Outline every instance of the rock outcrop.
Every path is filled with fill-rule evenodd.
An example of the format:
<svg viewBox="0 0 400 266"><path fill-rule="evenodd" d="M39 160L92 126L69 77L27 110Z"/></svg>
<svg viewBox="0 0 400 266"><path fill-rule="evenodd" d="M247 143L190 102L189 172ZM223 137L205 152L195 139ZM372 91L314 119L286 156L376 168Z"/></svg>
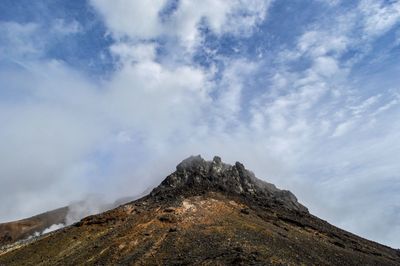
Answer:
<svg viewBox="0 0 400 266"><path fill-rule="evenodd" d="M198 195L210 191L219 192L244 197L250 200L262 201L266 204L275 205L279 205L288 209L303 212L308 212L307 208L300 204L294 194L286 190L280 190L274 185L261 180L255 177L254 173L246 169L240 162L236 162L234 166L222 162L221 157L215 156L212 161L206 161L199 155L197 156L192 156L184 160L176 166L176 171L170 175L156 188L151 193L152 196L160 196L185 194Z"/></svg>

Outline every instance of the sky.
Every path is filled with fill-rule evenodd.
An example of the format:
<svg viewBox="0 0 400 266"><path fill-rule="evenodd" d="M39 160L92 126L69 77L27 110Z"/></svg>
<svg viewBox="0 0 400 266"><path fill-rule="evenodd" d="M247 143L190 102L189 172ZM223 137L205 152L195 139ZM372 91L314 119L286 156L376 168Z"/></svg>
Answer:
<svg viewBox="0 0 400 266"><path fill-rule="evenodd" d="M159 183L187 156L200 154L207 160L218 154L226 163L240 161L260 178L292 191L312 213L346 230L393 247L400 247L400 0L365 0L355 1L333 0L147 0L86 0L1 0L0 8L0 222L19 219L68 204L92 195L100 195L104 201L111 201L121 197L137 195Z"/></svg>

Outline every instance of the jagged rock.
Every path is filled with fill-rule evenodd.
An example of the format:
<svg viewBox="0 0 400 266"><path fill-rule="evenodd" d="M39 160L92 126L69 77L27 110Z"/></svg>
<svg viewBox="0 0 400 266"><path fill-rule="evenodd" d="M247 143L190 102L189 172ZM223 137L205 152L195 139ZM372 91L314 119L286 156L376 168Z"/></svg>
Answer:
<svg viewBox="0 0 400 266"><path fill-rule="evenodd" d="M307 208L300 204L294 194L289 191L277 189L274 185L261 180L255 177L254 173L246 169L243 164L237 162L233 165L223 163L220 157L215 156L212 161L206 161L199 155L189 157L177 165L175 172L170 175L156 188L151 193L151 195L163 198L172 194L176 195L180 193L202 194L206 191L216 191L231 194L239 195L267 202L271 204L278 204L286 208L303 212L308 212Z"/></svg>

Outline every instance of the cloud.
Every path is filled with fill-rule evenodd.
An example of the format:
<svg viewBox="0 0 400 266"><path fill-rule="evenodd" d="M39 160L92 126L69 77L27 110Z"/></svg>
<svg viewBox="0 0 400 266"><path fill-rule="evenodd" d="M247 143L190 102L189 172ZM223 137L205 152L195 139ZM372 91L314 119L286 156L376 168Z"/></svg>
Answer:
<svg viewBox="0 0 400 266"><path fill-rule="evenodd" d="M105 45L113 67L96 77L61 59L55 59L50 46L58 38L79 39L91 29L78 19L69 21L54 18L55 23L47 33L40 22L1 22L0 89L0 124L5 125L0 131L0 198L4 204L0 206L1 220L21 218L68 204L92 193L104 193L103 200L109 202L123 196L133 196L156 185L186 156L199 153L208 159L217 154L228 162L241 161L258 176L292 191L317 215L354 232L394 246L400 244L387 229L400 230L396 224L396 212L399 207L397 194L390 189L397 188L399 167L397 162L399 142L399 89L395 78L377 70L377 75L364 74L363 67L382 67L372 60L377 39L397 25L393 20L396 4L385 5L375 0L370 7L363 4L342 8L340 1L331 1L331 8L338 8L337 16L329 16L300 25L287 18L297 30L289 40L283 31L272 32L274 22L267 19L272 12L279 12L272 1L154 1L150 4L142 1L110 1L94 0L89 3L103 21L107 33L103 40L92 40L90 47ZM100 210L97 204L80 205L71 221ZM381 11L391 18L374 29L368 17L380 16ZM262 57L254 57L252 51L262 47L266 49ZM357 227L357 222L364 213L366 222ZM384 82L385 86L373 87ZM301 10L296 15L304 16Z"/></svg>
<svg viewBox="0 0 400 266"><path fill-rule="evenodd" d="M304 33L302 35L299 39L297 45L299 52L304 53L310 54L314 56L322 56L327 54L332 53L336 54L342 52L347 48L349 40L343 33L337 32L329 32L329 33L321 31L312 30Z"/></svg>
<svg viewBox="0 0 400 266"><path fill-rule="evenodd" d="M26 56L39 53L43 44L40 39L35 36L38 30L38 25L34 23L29 23L23 24L12 22L0 22L0 32L2 36L1 43L0 51L1 53L0 58L12 58Z"/></svg>
<svg viewBox="0 0 400 266"><path fill-rule="evenodd" d="M166 3L166 0L151 0L150 2L138 1L131 1L119 0L111 2L104 0L92 0L91 3L103 17L109 29L115 38L122 38L125 36L135 37L141 39L149 39L157 37L161 32L161 23L159 20L159 13Z"/></svg>
<svg viewBox="0 0 400 266"><path fill-rule="evenodd" d="M119 59L123 63L149 61L155 60L156 54L156 45L153 43L142 43L134 45L127 43L115 43L110 48L111 53Z"/></svg>
<svg viewBox="0 0 400 266"><path fill-rule="evenodd" d="M336 6L340 4L341 2L341 0L316 0L319 2L323 4L326 4L330 6Z"/></svg>
<svg viewBox="0 0 400 266"><path fill-rule="evenodd" d="M60 34L64 35L75 34L83 31L83 28L78 21L74 20L73 20L70 22L69 23L62 19L56 19L53 24L52 30L57 33Z"/></svg>
<svg viewBox="0 0 400 266"><path fill-rule="evenodd" d="M0 40L0 60L14 63L24 65L26 61L42 59L47 56L45 55L56 46L59 41L68 39L72 35L84 32L84 27L76 20L67 21L63 19L55 19L51 21L51 25L44 25L44 23L38 22L19 23L12 21L0 21L0 34L3 36Z"/></svg>
<svg viewBox="0 0 400 266"><path fill-rule="evenodd" d="M342 123L337 126L332 135L333 137L337 137L342 136L348 132L354 125L354 121L349 120Z"/></svg>
<svg viewBox="0 0 400 266"><path fill-rule="evenodd" d="M364 31L367 36L371 36L382 35L400 21L400 2L394 1L388 4L384 1L378 0L361 1L359 7L364 16Z"/></svg>
<svg viewBox="0 0 400 266"><path fill-rule="evenodd" d="M315 59L314 68L315 71L319 74L323 76L331 76L338 72L339 68L336 60L330 57L319 57Z"/></svg>
<svg viewBox="0 0 400 266"><path fill-rule="evenodd" d="M177 10L171 16L170 21L167 20L170 24L168 31L176 35L186 47L191 47L198 43L200 36L199 27L203 19L212 32L218 35L226 33L237 34L244 34L249 32L255 26L265 18L267 9L271 1L260 1L256 0L248 1L237 0L231 1L206 1L196 2L183 0L178 3Z"/></svg>
<svg viewBox="0 0 400 266"><path fill-rule="evenodd" d="M93 106L86 106L93 104L94 98L93 86L63 64L55 62L28 63L26 68L3 71L1 80L2 94L12 89L16 95L11 98L3 95L0 106L0 120L3 125L0 135L2 151L0 157L3 163L0 171L2 185L0 189L2 195L6 195L10 188L13 187L13 195L6 198L7 204L3 205L2 211L7 210L7 216L2 214L2 219L21 218L18 214L20 210L11 207L27 201L24 195L29 195L31 191L48 194L52 200L51 207L55 207L65 204L65 200L73 200L77 195L79 198L85 188L72 188L74 183L91 173L90 163L84 158L90 153L94 143L105 136L104 127L91 114ZM26 204L26 212L31 215L46 200L35 199ZM63 198L58 197L62 193Z"/></svg>
<svg viewBox="0 0 400 266"><path fill-rule="evenodd" d="M289 169L290 174L281 171L275 172L274 182L295 191L298 196L303 199L313 212L349 230L374 239L379 235L389 244L394 246L398 245L387 228L398 228L393 214L398 208L397 200L393 197L383 197L377 190L373 192L373 186L387 191L389 187L398 183L399 178L393 176L396 167L390 159L379 159L379 157L394 156L399 146L394 128L399 127L398 123L388 117L395 117L399 111L396 107L396 96L390 93L383 97L382 92L368 91L352 82L356 75L353 71L357 68L357 63L363 60L371 52L360 46L366 46L375 41L378 35L370 35L369 29L365 28L365 33L356 31L359 17L344 13L325 24L313 24L312 30L306 29L297 39L296 49L280 51L273 71L272 88L268 90L260 97L252 102L252 126L256 131L251 133L253 138L257 130L264 140L265 147ZM357 227L357 221L362 212L368 212L364 225ZM353 48L360 52L358 57L346 58ZM387 147L389 139L393 139L394 147ZM385 115L377 117L379 110L386 110ZM324 202L320 205L315 202L324 197ZM355 210L360 210L359 215L352 216ZM387 181L377 177L387 176ZM384 222L379 219L383 216L387 217ZM361 40L368 33L368 40ZM261 172L269 172L263 166ZM393 89L397 91L396 85L392 83ZM387 24L389 29L395 24ZM370 193L375 196L368 199ZM387 209L385 213L377 211ZM322 188L323 193L316 192ZM333 192L326 196L327 191ZM301 177L294 178L300 173ZM330 27L334 24L339 26Z"/></svg>
<svg viewBox="0 0 400 266"><path fill-rule="evenodd" d="M227 66L221 79L216 86L216 97L213 104L215 111L215 122L219 130L224 130L228 127L234 125L236 126L240 124L241 112L243 107L244 97L244 92L247 78L254 72L257 67L256 63L243 60L227 60L225 63Z"/></svg>
<svg viewBox="0 0 400 266"><path fill-rule="evenodd" d="M99 11L103 16L111 34L117 39L122 39L126 37L137 40L149 40L164 37L176 38L181 45L189 50L201 42L200 29L202 22L213 32L218 35L226 33L241 34L248 32L255 26L265 18L266 12L271 1L252 0L248 1L237 0L231 1L216 0L198 1L191 1L183 0L177 1L176 7L168 11L164 18L161 17L163 10L168 7L170 1L162 0L153 0L151 4L140 1L131 1L127 2L123 0L115 1L112 3L102 0L92 0L91 3L95 9Z"/></svg>

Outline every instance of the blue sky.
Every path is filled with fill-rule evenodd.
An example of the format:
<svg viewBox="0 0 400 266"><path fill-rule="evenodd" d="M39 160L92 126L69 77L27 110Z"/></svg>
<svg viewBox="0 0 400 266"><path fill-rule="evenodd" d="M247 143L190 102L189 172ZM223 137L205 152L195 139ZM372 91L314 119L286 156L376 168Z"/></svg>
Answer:
<svg viewBox="0 0 400 266"><path fill-rule="evenodd" d="M177 0L127 1L122 0L54 1L39 1L5 0L0 2L0 124L0 201L0 221L22 218L81 199L90 194L103 194L106 200L137 194L161 181L181 159L193 154L200 154L209 159L218 154L227 162L241 161L259 177L294 192L312 213L354 233L396 247L400 247L400 183L398 158L400 154L400 1L368 0L361 1L321 0L302 1L298 0L211 0L199 1Z"/></svg>

